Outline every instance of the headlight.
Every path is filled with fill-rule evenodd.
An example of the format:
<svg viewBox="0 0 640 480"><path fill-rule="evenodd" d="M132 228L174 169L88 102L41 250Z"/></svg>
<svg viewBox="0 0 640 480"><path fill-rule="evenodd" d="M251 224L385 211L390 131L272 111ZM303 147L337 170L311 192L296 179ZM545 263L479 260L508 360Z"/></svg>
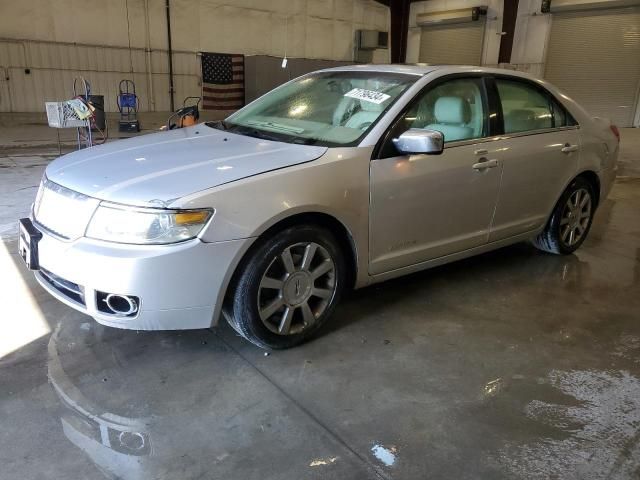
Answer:
<svg viewBox="0 0 640 480"><path fill-rule="evenodd" d="M95 212L86 231L86 237L113 242L132 244L166 244L180 242L196 237L211 217L213 211L208 209L198 210L166 210L162 209L126 207L102 203Z"/></svg>

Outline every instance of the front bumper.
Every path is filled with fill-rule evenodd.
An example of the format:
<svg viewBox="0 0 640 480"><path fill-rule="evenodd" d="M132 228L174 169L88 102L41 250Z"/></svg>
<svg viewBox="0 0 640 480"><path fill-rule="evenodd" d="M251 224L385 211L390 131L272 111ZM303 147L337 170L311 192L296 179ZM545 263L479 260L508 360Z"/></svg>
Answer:
<svg viewBox="0 0 640 480"><path fill-rule="evenodd" d="M36 271L36 279L50 294L71 307L89 315L102 324L118 328L142 330L166 330L208 328L215 323L214 313L219 311L216 305L236 263L249 239L212 243L205 243L197 239L173 245L141 246L116 244L83 238L68 243L44 232L38 246L41 271ZM139 297L140 303L138 311L133 317L123 317L102 312L98 308L98 291Z"/></svg>

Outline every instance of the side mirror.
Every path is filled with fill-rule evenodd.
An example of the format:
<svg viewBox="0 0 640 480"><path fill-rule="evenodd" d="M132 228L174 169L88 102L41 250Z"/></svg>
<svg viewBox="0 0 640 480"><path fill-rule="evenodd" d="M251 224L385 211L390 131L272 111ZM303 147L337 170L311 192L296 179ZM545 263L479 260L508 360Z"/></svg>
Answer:
<svg viewBox="0 0 640 480"><path fill-rule="evenodd" d="M427 130L412 128L403 133L397 138L392 139L393 143L400 152L407 154L422 154L437 155L443 153L444 141L444 136L441 131L431 130Z"/></svg>

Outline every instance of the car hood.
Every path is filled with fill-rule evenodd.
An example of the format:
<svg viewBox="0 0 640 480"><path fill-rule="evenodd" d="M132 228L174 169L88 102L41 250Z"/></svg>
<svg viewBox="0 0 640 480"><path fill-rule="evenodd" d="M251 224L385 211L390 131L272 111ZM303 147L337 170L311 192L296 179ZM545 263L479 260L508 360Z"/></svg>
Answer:
<svg viewBox="0 0 640 480"><path fill-rule="evenodd" d="M317 159L326 152L327 147L307 146L271 141L229 133L200 124L195 126L164 132L140 136L78 151L56 159L46 168L47 179L70 189L98 199L138 206L167 206L177 199L196 192L255 175Z"/></svg>

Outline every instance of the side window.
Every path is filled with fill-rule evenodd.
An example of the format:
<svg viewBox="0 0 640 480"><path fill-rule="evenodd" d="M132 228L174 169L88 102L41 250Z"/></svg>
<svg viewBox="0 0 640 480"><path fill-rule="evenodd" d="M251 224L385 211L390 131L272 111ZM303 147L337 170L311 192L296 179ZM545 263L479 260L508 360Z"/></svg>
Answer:
<svg viewBox="0 0 640 480"><path fill-rule="evenodd" d="M380 158L386 158L401 155L395 148L391 140L408 130L414 128L439 131L443 133L445 143L478 138L486 136L488 131L487 120L487 108L482 79L478 78L467 78L447 81L419 93L388 135L382 148Z"/></svg>
<svg viewBox="0 0 640 480"><path fill-rule="evenodd" d="M552 105L554 123L554 127L558 128L559 127L575 126L576 124L575 120L567 110L554 99L551 101Z"/></svg>
<svg viewBox="0 0 640 480"><path fill-rule="evenodd" d="M563 107L562 107L553 99L551 102L553 117L553 127L564 127L568 125L567 120L568 122L567 114Z"/></svg>
<svg viewBox="0 0 640 480"><path fill-rule="evenodd" d="M496 83L502 107L505 133L513 133L536 130L551 128L553 127L553 115L549 98L538 89L523 82L500 79L496 79Z"/></svg>

